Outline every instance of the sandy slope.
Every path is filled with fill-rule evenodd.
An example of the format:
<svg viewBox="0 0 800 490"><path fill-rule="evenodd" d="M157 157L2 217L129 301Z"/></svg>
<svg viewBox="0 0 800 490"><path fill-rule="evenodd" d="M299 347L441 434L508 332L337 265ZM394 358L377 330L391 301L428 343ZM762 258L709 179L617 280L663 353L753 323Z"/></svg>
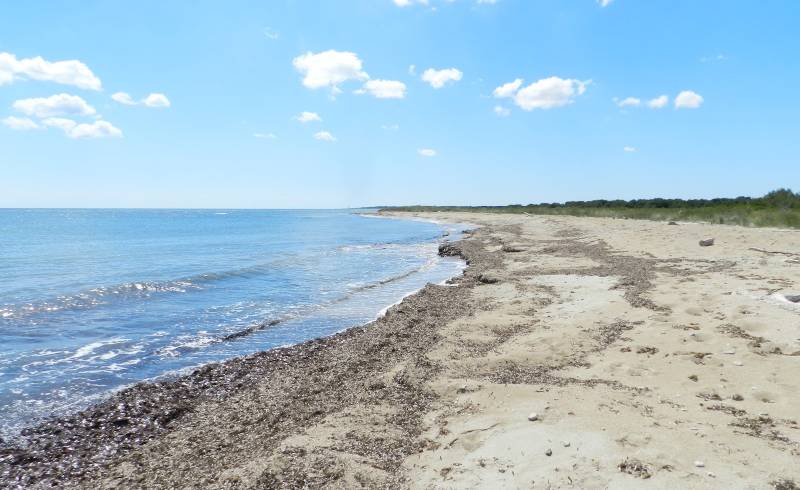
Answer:
<svg viewBox="0 0 800 490"><path fill-rule="evenodd" d="M445 367L429 384L440 396L436 409L425 416L429 449L406 459L404 466L414 488L769 488L800 479L800 306L783 301L779 293L800 293L800 232L693 224L668 225L664 223L628 220L482 215L446 215L438 218L487 224L485 239L503 259L490 273L498 282L473 289L473 302L482 306L474 315L446 325L442 341L429 356ZM715 237L716 246L698 247L699 239ZM767 254L749 248L795 253L799 255ZM527 420L532 411L539 420Z"/></svg>

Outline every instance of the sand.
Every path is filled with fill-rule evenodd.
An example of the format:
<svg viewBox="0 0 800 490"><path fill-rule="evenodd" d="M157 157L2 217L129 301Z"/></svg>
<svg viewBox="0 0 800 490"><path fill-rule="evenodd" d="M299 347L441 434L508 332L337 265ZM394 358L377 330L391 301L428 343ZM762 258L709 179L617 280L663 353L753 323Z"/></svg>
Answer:
<svg viewBox="0 0 800 490"><path fill-rule="evenodd" d="M450 285L429 286L391 309L380 320L336 336L220 364L169 385L136 387L85 413L38 428L28 446L0 446L0 480L7 485L107 488L770 488L791 489L800 476L800 305L785 300L783 295L800 293L800 231L683 223L674 226L647 221L516 215L433 213L421 217L480 225L471 236L445 253L463 254L471 266ZM177 397L186 400L167 418L159 410L133 408L153 406L154 392L167 408ZM129 422L117 428L119 405L125 405ZM698 240L714 237L716 245L700 248ZM100 430L91 424L110 419Z"/></svg>

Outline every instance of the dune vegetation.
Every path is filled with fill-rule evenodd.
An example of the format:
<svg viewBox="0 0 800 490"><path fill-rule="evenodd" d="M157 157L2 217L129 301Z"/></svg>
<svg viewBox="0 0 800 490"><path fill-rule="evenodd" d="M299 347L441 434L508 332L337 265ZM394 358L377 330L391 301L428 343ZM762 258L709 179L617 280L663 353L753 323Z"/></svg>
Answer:
<svg viewBox="0 0 800 490"><path fill-rule="evenodd" d="M795 193L788 189L778 189L760 197L747 197L704 199L672 199L656 198L652 199L572 201L562 203L516 204L504 206L408 206L383 208L394 211L423 212L480 212L534 214L539 215L560 215L658 220L667 221L688 221L763 227L777 227L800 228L800 193Z"/></svg>

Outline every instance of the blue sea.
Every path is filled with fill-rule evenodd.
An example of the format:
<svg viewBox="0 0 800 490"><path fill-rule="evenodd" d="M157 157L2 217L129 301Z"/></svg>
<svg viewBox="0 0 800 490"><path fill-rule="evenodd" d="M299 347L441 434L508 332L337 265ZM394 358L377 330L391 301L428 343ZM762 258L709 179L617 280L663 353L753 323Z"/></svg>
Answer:
<svg viewBox="0 0 800 490"><path fill-rule="evenodd" d="M464 265L461 260L439 257L436 250L443 237L457 238L462 226L447 227L430 222L370 217L347 211L206 210L0 210L0 437L13 437L21 429L51 415L62 415L84 408L119 388L140 381L173 375L207 363L328 335L375 319L384 309L428 283L439 283L462 272Z"/></svg>

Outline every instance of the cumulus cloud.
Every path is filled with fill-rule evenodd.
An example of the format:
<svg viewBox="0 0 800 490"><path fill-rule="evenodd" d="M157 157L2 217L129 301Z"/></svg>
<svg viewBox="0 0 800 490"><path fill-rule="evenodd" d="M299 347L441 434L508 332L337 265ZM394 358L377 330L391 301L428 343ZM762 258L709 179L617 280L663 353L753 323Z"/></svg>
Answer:
<svg viewBox="0 0 800 490"><path fill-rule="evenodd" d="M666 95L662 95L652 99L647 102L648 107L655 109L659 109L664 107L668 105L669 101L669 97Z"/></svg>
<svg viewBox="0 0 800 490"><path fill-rule="evenodd" d="M321 123L322 119L318 114L313 112L304 111L297 115L295 119L302 123L306 123L316 121Z"/></svg>
<svg viewBox="0 0 800 490"><path fill-rule="evenodd" d="M498 105L493 108L494 113L498 116L501 117L505 117L509 116L511 112L508 108Z"/></svg>
<svg viewBox="0 0 800 490"><path fill-rule="evenodd" d="M84 89L101 90L102 86L101 80L83 63L77 60L70 60L51 62L40 57L17 59L15 55L7 52L0 52L0 85L9 84L19 79L27 79L41 81L48 81L60 84L69 85Z"/></svg>
<svg viewBox="0 0 800 490"><path fill-rule="evenodd" d="M397 6L401 7L405 7L410 6L416 4L424 5L428 5L429 1L427 0L393 0L393 3Z"/></svg>
<svg viewBox="0 0 800 490"><path fill-rule="evenodd" d="M171 106L169 99L162 93L151 93L141 101L145 106L155 108L167 108Z"/></svg>
<svg viewBox="0 0 800 490"><path fill-rule="evenodd" d="M78 123L70 119L53 117L54 118L48 118L42 121L45 126L54 127L60 129L69 137L73 139L85 139L108 138L122 137L122 131L117 128L107 121L102 120L98 120L91 123Z"/></svg>
<svg viewBox="0 0 800 490"><path fill-rule="evenodd" d="M334 142L338 140L329 132L327 131L321 131L314 134L313 137L318 140L323 141Z"/></svg>
<svg viewBox="0 0 800 490"><path fill-rule="evenodd" d="M356 92L360 94L368 93L377 98L403 99L405 96L406 86L403 82L390 80L368 80L361 89Z"/></svg>
<svg viewBox="0 0 800 490"><path fill-rule="evenodd" d="M435 157L437 154L436 150L428 148L422 148L418 150L418 154L421 156L426 157Z"/></svg>
<svg viewBox="0 0 800 490"><path fill-rule="evenodd" d="M674 102L675 108L680 109L684 108L693 109L699 108L702 104L704 100L702 96L691 90L687 90L679 93Z"/></svg>
<svg viewBox="0 0 800 490"><path fill-rule="evenodd" d="M2 120L2 124L9 128L13 130L29 130L38 129L42 127L34 121L28 118L20 118L13 116L9 116Z"/></svg>
<svg viewBox="0 0 800 490"><path fill-rule="evenodd" d="M114 101L124 105L137 105L142 104L148 107L155 108L167 108L171 106L169 99L163 93L152 93L139 101L134 100L131 95L125 92L117 92L111 95L111 97Z"/></svg>
<svg viewBox="0 0 800 490"><path fill-rule="evenodd" d="M619 107L637 107L641 105L641 99L634 97L627 97L627 98L620 100L615 101Z"/></svg>
<svg viewBox="0 0 800 490"><path fill-rule="evenodd" d="M137 103L128 93L122 92L117 92L111 95L112 100L124 105L136 105Z"/></svg>
<svg viewBox="0 0 800 490"><path fill-rule="evenodd" d="M520 89L523 80L519 79L496 88L494 92L495 97L502 98L506 97L513 98L514 103L524 110L529 111L536 109L548 109L562 107L572 103L576 97L584 93L589 82L572 79L564 79L553 76L533 83Z"/></svg>
<svg viewBox="0 0 800 490"><path fill-rule="evenodd" d="M330 88L335 91L341 83L351 80L365 80L369 78L368 74L362 70L362 62L355 53L332 50L316 53L309 52L293 59L293 67L303 75L303 85L311 89Z"/></svg>
<svg viewBox="0 0 800 490"><path fill-rule="evenodd" d="M65 115L89 116L96 114L96 110L83 99L78 96L63 93L44 98L33 98L17 100L13 104L13 108L22 113L31 116L42 118Z"/></svg>
<svg viewBox="0 0 800 490"><path fill-rule="evenodd" d="M450 68L438 70L431 68L423 71L422 80L430 84L434 89L439 89L450 83L454 83L461 80L464 74L459 70L455 68Z"/></svg>
<svg viewBox="0 0 800 490"><path fill-rule="evenodd" d="M499 98L509 98L514 96L523 83L523 79L518 78L512 82L507 83L496 88L493 92L494 97Z"/></svg>

